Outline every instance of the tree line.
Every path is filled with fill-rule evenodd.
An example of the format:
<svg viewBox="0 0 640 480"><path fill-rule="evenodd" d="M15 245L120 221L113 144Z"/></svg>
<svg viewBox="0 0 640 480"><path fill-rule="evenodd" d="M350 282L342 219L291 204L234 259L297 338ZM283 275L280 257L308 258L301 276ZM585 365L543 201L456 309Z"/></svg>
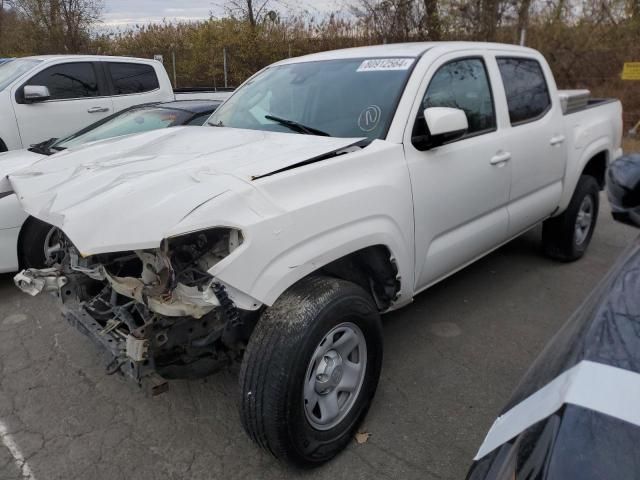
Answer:
<svg viewBox="0 0 640 480"><path fill-rule="evenodd" d="M163 53L167 68L175 54L178 86L223 85L225 56L229 83L235 86L264 66L280 59L329 49L405 41L478 40L525 44L541 51L549 60L560 88L589 88L597 95L617 96L623 99L627 124L640 119L640 83L621 81L620 74L624 61L640 61L640 0L345 0L343 10L320 16L308 12L288 9L287 0L226 0L225 15L194 22L151 24L110 32L97 28L104 6L101 0L0 0L0 57L50 53L92 53L149 57Z"/></svg>

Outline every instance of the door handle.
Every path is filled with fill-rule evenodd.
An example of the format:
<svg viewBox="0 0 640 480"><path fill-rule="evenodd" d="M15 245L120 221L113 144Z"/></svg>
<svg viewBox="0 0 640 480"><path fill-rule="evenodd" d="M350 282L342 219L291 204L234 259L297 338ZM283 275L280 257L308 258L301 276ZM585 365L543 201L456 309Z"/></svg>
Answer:
<svg viewBox="0 0 640 480"><path fill-rule="evenodd" d="M511 154L508 152L502 152L497 154L491 158L490 163L492 165L501 165L505 163L511 159Z"/></svg>
<svg viewBox="0 0 640 480"><path fill-rule="evenodd" d="M559 135L552 137L550 140L550 145L554 146L560 144L564 142L565 138L565 136L563 135Z"/></svg>
<svg viewBox="0 0 640 480"><path fill-rule="evenodd" d="M107 107L92 107L86 112L91 113L104 113L109 111L109 108Z"/></svg>

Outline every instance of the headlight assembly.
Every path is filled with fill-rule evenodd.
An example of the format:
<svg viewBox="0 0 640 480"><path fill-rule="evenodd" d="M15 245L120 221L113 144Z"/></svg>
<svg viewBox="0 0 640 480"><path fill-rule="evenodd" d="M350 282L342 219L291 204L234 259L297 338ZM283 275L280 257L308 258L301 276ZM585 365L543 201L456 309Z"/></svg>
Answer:
<svg viewBox="0 0 640 480"><path fill-rule="evenodd" d="M216 227L209 229L190 233L166 239L162 242L161 249L164 254L169 259L177 277L190 277L188 278L179 278L180 282L188 285L194 282L198 276L206 275L206 271L231 253L243 243L243 237L241 231L237 229L226 227Z"/></svg>

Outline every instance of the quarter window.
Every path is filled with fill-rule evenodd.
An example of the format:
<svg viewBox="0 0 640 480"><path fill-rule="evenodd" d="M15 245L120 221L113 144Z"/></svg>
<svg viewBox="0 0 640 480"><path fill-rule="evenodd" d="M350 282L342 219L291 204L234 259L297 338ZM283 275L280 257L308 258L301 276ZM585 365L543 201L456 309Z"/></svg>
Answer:
<svg viewBox="0 0 640 480"><path fill-rule="evenodd" d="M518 58L498 58L497 60L505 90L511 124L513 125L537 119L546 113L551 106L550 97L543 72L538 61L532 59Z"/></svg>
<svg viewBox="0 0 640 480"><path fill-rule="evenodd" d="M37 74L28 81L27 85L46 86L49 90L51 100L72 99L98 96L99 92L96 74L92 63L84 62L70 63L53 66Z"/></svg>
<svg viewBox="0 0 640 480"><path fill-rule="evenodd" d="M460 109L465 112L469 126L467 134L475 134L496 129L496 124L493 101L489 82L484 63L481 59L475 58L457 60L446 64L437 71L430 83L423 99L423 109L434 107L447 107Z"/></svg>
<svg viewBox="0 0 640 480"><path fill-rule="evenodd" d="M115 95L142 93L154 90L159 88L159 82L157 76L153 67L149 65L130 63L109 63L109 68Z"/></svg>

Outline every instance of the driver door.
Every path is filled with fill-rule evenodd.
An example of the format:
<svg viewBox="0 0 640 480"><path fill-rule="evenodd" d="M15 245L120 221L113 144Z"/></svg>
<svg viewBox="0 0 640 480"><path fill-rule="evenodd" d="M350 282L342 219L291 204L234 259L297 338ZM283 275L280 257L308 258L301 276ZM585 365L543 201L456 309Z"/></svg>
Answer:
<svg viewBox="0 0 640 480"><path fill-rule="evenodd" d="M491 87L491 77L498 73L486 66L496 60L479 53L472 56L467 55L462 58L449 55L434 63L423 81L419 105L414 106L415 123L413 133L409 130L410 137L426 131L423 110L429 107L448 107L462 109L466 114L469 126L467 133L461 138L427 150L405 137L406 155L411 176L414 199L416 266L416 291L421 290L459 269L504 242L508 234L508 215L507 208L511 178L509 155L499 133L496 109Z"/></svg>

